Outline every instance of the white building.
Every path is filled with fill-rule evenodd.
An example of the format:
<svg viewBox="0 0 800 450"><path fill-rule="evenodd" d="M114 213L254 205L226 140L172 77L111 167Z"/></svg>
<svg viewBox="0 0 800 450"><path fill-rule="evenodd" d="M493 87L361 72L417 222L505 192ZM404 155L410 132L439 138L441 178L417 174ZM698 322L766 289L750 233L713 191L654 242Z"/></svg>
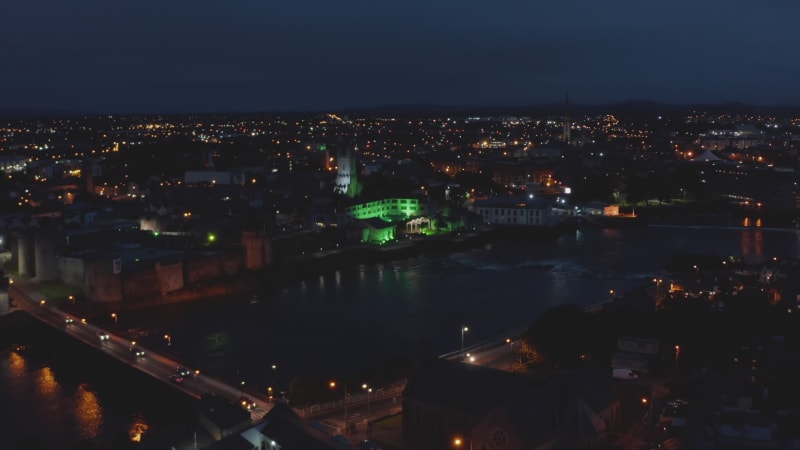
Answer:
<svg viewBox="0 0 800 450"><path fill-rule="evenodd" d="M474 211L481 216L484 222L491 225L545 226L552 225L552 201L545 197L530 194L523 196L506 196L478 199L473 204Z"/></svg>

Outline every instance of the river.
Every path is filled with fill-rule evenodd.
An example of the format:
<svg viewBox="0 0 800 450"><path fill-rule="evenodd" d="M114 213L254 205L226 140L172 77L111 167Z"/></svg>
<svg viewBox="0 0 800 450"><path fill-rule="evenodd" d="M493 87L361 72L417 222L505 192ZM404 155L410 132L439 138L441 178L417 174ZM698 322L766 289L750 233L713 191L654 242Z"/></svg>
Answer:
<svg viewBox="0 0 800 450"><path fill-rule="evenodd" d="M465 346L503 335L505 331L532 322L543 310L564 303L588 305L607 299L611 288L621 294L663 274L665 265L679 254L737 255L754 264L776 256L798 257L800 241L796 230L651 226L619 229L582 229L553 241L497 242L464 252L427 254L387 263L341 268L288 285L264 290L255 303L246 298L175 305L120 314L118 327L142 331L142 342L152 350L172 353L193 367L260 390L275 382L286 387L294 375L354 372L389 357L415 355L424 350L436 354L459 350L462 325L470 328L464 335ZM97 443L98 448L123 439L138 422L148 427L138 448L162 448L171 432L186 432L179 418L186 405L169 387L130 371L75 343L64 343L57 331L42 330L34 324L37 333L18 331L8 341L29 345L29 350L17 352L9 347L0 352L0 408L16 419L0 424L1 435L15 442L41 440L46 448L74 448L58 444ZM159 398L171 398L168 408Z"/></svg>

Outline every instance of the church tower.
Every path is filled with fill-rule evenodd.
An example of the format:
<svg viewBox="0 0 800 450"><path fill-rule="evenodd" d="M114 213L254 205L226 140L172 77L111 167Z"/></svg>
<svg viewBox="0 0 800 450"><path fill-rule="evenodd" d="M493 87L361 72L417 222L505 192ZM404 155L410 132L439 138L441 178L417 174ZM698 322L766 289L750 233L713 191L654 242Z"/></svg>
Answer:
<svg viewBox="0 0 800 450"><path fill-rule="evenodd" d="M334 189L335 193L346 195L351 198L358 196L361 190L357 178L357 164L355 152L357 151L357 147L355 148L346 147L337 151L337 174Z"/></svg>

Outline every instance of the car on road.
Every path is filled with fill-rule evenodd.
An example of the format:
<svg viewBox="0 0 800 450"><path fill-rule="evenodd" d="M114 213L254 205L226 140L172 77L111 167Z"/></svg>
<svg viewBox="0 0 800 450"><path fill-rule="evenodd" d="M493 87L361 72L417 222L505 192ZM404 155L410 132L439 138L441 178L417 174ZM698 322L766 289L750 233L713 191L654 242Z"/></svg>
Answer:
<svg viewBox="0 0 800 450"><path fill-rule="evenodd" d="M110 336L107 332L103 331L99 331L95 334L97 334L98 338L101 342L108 341L110 340Z"/></svg>
<svg viewBox="0 0 800 450"><path fill-rule="evenodd" d="M145 356L145 352L142 348L137 346L133 346L130 350L132 354L133 354L137 357L143 357Z"/></svg>
<svg viewBox="0 0 800 450"><path fill-rule="evenodd" d="M169 380L174 383L179 384L183 383L184 379L185 378L176 373L169 376Z"/></svg>
<svg viewBox="0 0 800 450"><path fill-rule="evenodd" d="M253 409L257 406L255 402L249 398L245 396L241 396L239 400L241 406L248 411L252 410Z"/></svg>
<svg viewBox="0 0 800 450"><path fill-rule="evenodd" d="M186 377L188 377L192 375L192 371L189 369L185 367L177 367L175 371L175 374L185 378Z"/></svg>
<svg viewBox="0 0 800 450"><path fill-rule="evenodd" d="M66 316L65 319L65 324L69 325L74 323L74 318L73 318L70 316Z"/></svg>

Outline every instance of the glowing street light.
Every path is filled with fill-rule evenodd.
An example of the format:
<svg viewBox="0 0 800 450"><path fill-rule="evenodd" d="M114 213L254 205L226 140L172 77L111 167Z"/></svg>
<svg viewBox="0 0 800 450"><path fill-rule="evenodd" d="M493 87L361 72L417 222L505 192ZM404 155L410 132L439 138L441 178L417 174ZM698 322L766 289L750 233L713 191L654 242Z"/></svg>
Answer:
<svg viewBox="0 0 800 450"><path fill-rule="evenodd" d="M512 370L513 372L514 355L513 351L514 343L513 339L509 338L507 338L506 341L510 346L510 350L512 358L511 357L510 370Z"/></svg>
<svg viewBox="0 0 800 450"><path fill-rule="evenodd" d="M461 329L461 353L463 357L464 349L464 334L469 331L469 328L466 326L462 326Z"/></svg>
<svg viewBox="0 0 800 450"><path fill-rule="evenodd" d="M112 312L111 315L115 323L115 326L118 325L118 316L117 314Z"/></svg>
<svg viewBox="0 0 800 450"><path fill-rule="evenodd" d="M171 346L171 336L168 334L166 334L162 337L167 341L167 345L170 346Z"/></svg>
<svg viewBox="0 0 800 450"><path fill-rule="evenodd" d="M369 420L370 414L370 409L371 395L372 389L368 384L364 383L363 385L362 383L362 390L366 390L368 402L367 403L368 408L367 411L367 420Z"/></svg>
<svg viewBox="0 0 800 450"><path fill-rule="evenodd" d="M661 302L661 289L660 287L663 282L663 279L659 278L653 278L653 281L656 285L656 306L660 306Z"/></svg>
<svg viewBox="0 0 800 450"><path fill-rule="evenodd" d="M344 429L345 427L344 435L348 434L349 429L348 428L348 397L347 388L346 384L343 384L344 390ZM335 381L330 381L329 385L331 389L335 389L337 385Z"/></svg>
<svg viewBox="0 0 800 450"><path fill-rule="evenodd" d="M464 448L466 448L466 440L459 436L457 436L453 438L452 444L453 448L459 449ZM472 443L470 440L469 446L469 450L472 450Z"/></svg>

